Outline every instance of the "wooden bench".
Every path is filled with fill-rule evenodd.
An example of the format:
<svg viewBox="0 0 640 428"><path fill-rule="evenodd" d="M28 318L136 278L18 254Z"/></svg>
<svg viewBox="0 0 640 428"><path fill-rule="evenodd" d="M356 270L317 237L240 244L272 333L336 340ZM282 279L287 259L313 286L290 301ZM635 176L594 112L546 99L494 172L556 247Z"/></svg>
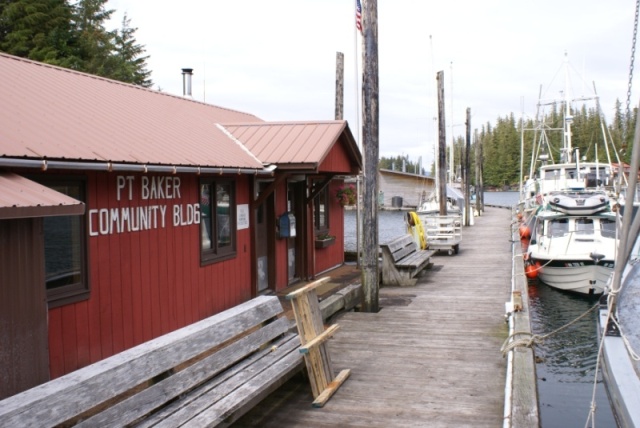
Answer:
<svg viewBox="0 0 640 428"><path fill-rule="evenodd" d="M417 275L430 264L430 257L434 254L434 250L420 250L411 235L407 234L381 245L382 255L382 281L383 285L407 286L412 286L416 284L417 280Z"/></svg>
<svg viewBox="0 0 640 428"><path fill-rule="evenodd" d="M184 425L203 426L228 426L253 406L304 367L298 334L291 332L292 322L282 315L283 309L277 296L261 296L245 303L66 375L8 398L0 402L0 427L75 425L90 427L121 426L127 425L175 427Z"/></svg>

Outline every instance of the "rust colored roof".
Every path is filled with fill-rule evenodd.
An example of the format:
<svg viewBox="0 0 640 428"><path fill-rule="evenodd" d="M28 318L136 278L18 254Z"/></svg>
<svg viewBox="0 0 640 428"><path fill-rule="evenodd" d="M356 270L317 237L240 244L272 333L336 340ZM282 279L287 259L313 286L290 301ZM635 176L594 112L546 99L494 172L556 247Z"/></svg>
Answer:
<svg viewBox="0 0 640 428"><path fill-rule="evenodd" d="M228 130L233 136L242 143L263 162L271 164L277 164L279 168L290 166L315 169L325 158L333 146L341 137L348 149L355 164L361 165L361 156L354 139L345 121L341 120L334 121L290 122L248 123L223 124L224 128Z"/></svg>
<svg viewBox="0 0 640 428"><path fill-rule="evenodd" d="M262 122L256 116L199 102L189 99L27 60L0 53L0 157L36 159L112 162L177 166L211 166L216 167L263 168L260 161L216 126L217 123Z"/></svg>
<svg viewBox="0 0 640 428"><path fill-rule="evenodd" d="M0 219L10 219L30 217L58 216L63 215L84 215L85 204L75 199L14 173L0 173Z"/></svg>

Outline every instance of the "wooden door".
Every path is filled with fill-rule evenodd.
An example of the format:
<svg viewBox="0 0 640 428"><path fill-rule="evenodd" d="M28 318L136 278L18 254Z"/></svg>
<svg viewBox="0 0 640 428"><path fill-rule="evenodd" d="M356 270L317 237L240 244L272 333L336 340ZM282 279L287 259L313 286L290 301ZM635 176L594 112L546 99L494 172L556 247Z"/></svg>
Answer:
<svg viewBox="0 0 640 428"><path fill-rule="evenodd" d="M275 252L275 226L274 203L274 197L272 192L266 199L255 211L256 221L256 235L255 239L256 245L256 290L258 294L269 289L275 290L275 268L274 261L272 256ZM267 187L268 183L260 182L258 185L260 191Z"/></svg>
<svg viewBox="0 0 640 428"><path fill-rule="evenodd" d="M306 222L304 220L304 200L306 188L306 181L288 182L287 203L288 211L294 214L296 221L296 236L287 239L287 249L288 273L288 283L290 284L302 278L304 274L303 270L304 268L303 246L304 238L304 226Z"/></svg>
<svg viewBox="0 0 640 428"><path fill-rule="evenodd" d="M49 380L48 327L47 301L45 283L43 223L41 218L0 220L0 400L45 382Z"/></svg>

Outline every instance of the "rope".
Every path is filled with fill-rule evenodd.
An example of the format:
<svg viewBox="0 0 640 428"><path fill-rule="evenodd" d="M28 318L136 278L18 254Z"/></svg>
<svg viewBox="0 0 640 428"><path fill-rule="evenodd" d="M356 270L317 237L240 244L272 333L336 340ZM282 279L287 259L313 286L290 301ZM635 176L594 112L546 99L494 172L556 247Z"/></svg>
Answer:
<svg viewBox="0 0 640 428"><path fill-rule="evenodd" d="M599 303L597 303L581 315L568 323L544 335L533 334L525 331L518 331L509 335L501 347L501 351L504 358L508 352L518 347L525 347L530 348L535 344L540 344L544 342L544 340L568 328L576 323L593 311L594 311L599 307ZM529 337L523 338L515 339L515 336L524 335Z"/></svg>

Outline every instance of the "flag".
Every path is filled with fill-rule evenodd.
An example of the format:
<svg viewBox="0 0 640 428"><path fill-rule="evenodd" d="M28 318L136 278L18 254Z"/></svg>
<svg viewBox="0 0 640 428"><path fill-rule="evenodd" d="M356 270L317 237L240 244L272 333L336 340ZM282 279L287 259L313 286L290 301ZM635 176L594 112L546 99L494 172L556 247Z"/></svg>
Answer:
<svg viewBox="0 0 640 428"><path fill-rule="evenodd" d="M362 14L361 16L362 9L360 0L356 0L356 27L361 34L362 34L362 20L361 22Z"/></svg>

